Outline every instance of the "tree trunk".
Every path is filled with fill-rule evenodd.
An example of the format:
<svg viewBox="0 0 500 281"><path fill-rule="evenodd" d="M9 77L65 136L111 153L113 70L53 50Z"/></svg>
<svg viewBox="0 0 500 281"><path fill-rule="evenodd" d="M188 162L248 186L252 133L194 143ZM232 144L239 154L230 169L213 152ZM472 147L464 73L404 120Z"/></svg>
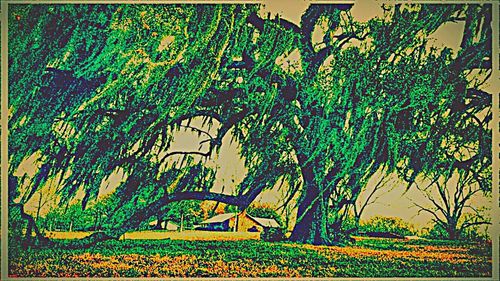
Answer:
<svg viewBox="0 0 500 281"><path fill-rule="evenodd" d="M448 235L448 239L451 240L455 240L459 238L459 233L457 229L456 223L451 222L450 224L450 221L446 230Z"/></svg>
<svg viewBox="0 0 500 281"><path fill-rule="evenodd" d="M32 246L36 244L41 245L50 245L50 240L42 235L37 226L33 217L29 215L24 212L24 205L22 204L13 204L8 207L15 207L19 208L20 213L21 217L27 221L27 227L23 244L24 247ZM37 240L34 240L32 236L33 232L35 233L35 237L33 237Z"/></svg>
<svg viewBox="0 0 500 281"><path fill-rule="evenodd" d="M456 240L457 238L457 234L455 230L453 229L449 229L447 230L448 234L448 239L451 240Z"/></svg>
<svg viewBox="0 0 500 281"><path fill-rule="evenodd" d="M321 193L320 188L313 181L312 168L309 172L303 173L304 178L304 182L306 186L305 194L302 201L299 203L297 217L297 221L290 237L290 240L294 242L304 243L318 245L328 245L332 244L332 240L329 237L327 229L327 217L328 215L327 208L329 193L325 191L326 192Z"/></svg>
<svg viewBox="0 0 500 281"><path fill-rule="evenodd" d="M111 236L103 232L95 232L95 233L80 239L75 239L73 240L69 243L61 244L60 246L61 248L74 249L88 248L94 245L99 242L110 240L113 239L118 241L119 237Z"/></svg>
<svg viewBox="0 0 500 281"><path fill-rule="evenodd" d="M39 217L41 208L42 198L42 193L40 192L39 200L37 209L35 222L39 223L37 222L39 222Z"/></svg>

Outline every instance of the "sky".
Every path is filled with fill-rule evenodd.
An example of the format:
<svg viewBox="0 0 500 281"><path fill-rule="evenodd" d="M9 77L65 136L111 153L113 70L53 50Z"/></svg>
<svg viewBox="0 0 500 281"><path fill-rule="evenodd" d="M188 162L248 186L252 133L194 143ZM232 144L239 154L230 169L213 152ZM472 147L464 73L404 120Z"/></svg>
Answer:
<svg viewBox="0 0 500 281"><path fill-rule="evenodd" d="M423 203L423 199L418 190L414 188L406 189L407 185L393 177L390 184L380 193L380 197L375 204L368 206L361 219L367 219L376 215L399 217L421 227L426 225L431 219L430 215L422 215L416 216L417 209L413 205L412 201ZM230 133L223 140L220 152L209 164L218 167L217 179L213 191L218 192L224 191L229 192L241 181L246 173L246 169L239 155L238 143L230 143ZM267 1L261 12L264 16L271 12L271 15L279 14L283 18L300 25L300 16L309 4L305 1L295 0L291 1ZM438 47L447 46L454 50L458 50L464 25L463 23L449 23L440 27L431 37L431 43ZM356 3L351 11L354 18L364 22L376 16L382 16L382 9L374 0L363 0ZM175 135L176 140L172 146L171 151L182 150L197 150L200 139L195 135L189 132L180 132ZM122 174L118 172L101 186L101 196L112 192L114 188L122 179ZM277 189L263 192L256 201L274 203L280 200L280 193ZM18 171L18 175L34 172L33 164L28 161ZM498 79L492 79L484 90L491 93L500 86ZM38 196L34 197L26 206L27 212L35 210L38 203ZM478 197L474 199L474 205L491 205L487 199ZM373 179L368 186L369 190L378 179ZM193 125L200 124L199 120L194 120ZM48 204L42 212L47 212Z"/></svg>

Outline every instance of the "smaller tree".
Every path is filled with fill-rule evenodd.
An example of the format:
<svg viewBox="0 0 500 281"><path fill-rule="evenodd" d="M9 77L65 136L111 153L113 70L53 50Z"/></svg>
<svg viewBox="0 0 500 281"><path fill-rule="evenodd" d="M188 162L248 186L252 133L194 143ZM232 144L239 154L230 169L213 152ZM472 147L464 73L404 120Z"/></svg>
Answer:
<svg viewBox="0 0 500 281"><path fill-rule="evenodd" d="M426 206L415 202L413 204L419 208L418 214L424 212L432 215L437 228L445 231L447 239L453 240L458 239L469 229L480 225L491 224L489 219L476 207L471 204L471 199L476 196L482 193L481 185L475 182L475 178L472 172L458 170L454 177L444 175L436 178L428 185L425 188L417 184L417 188L421 191L430 206Z"/></svg>
<svg viewBox="0 0 500 281"><path fill-rule="evenodd" d="M164 221L168 221L170 220L175 222L181 224L182 228L190 228L194 225L202 221L202 211L200 206L202 201L194 200L184 200L186 201L181 201L169 203L165 209L161 213L158 217L158 224Z"/></svg>
<svg viewBox="0 0 500 281"><path fill-rule="evenodd" d="M359 229L360 223L360 219L367 207L371 205L376 204L380 197L393 189L394 185L390 188L386 188L391 181L391 177L386 175L388 174L384 170L379 174L374 175L379 176L378 180L373 184L366 184L359 195L356 200L352 205L352 214L349 214L348 221L345 225L353 228L355 232ZM342 229L350 230L347 227Z"/></svg>

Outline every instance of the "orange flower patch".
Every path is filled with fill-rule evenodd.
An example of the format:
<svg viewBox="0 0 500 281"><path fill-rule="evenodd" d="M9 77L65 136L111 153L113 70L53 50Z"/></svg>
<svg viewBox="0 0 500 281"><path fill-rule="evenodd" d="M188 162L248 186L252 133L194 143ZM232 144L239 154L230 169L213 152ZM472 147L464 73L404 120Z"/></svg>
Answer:
<svg viewBox="0 0 500 281"><path fill-rule="evenodd" d="M410 251L394 250L381 250L369 249L357 246L348 247L328 246L302 245L290 244L289 247L299 247L316 251L321 255L329 259L337 259L343 256L347 256L358 259L365 258L374 258L382 261L401 260L405 260L424 261L429 262L434 261L445 262L455 264L477 262L482 262L484 259L472 256L467 252L470 250L465 247L437 246L425 246L413 245L407 246L412 249Z"/></svg>

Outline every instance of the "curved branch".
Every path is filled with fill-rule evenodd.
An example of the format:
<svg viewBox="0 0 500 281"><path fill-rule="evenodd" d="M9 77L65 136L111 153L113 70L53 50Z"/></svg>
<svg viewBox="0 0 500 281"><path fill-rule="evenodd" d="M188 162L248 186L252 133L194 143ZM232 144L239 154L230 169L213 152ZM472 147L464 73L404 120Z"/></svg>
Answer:
<svg viewBox="0 0 500 281"><path fill-rule="evenodd" d="M35 234L35 236L42 245L46 245L50 244L50 240L41 233L38 228L35 221L32 216L26 213L25 213L23 204L18 203L16 204L10 204L9 208L10 207L15 207L19 208L21 218L25 219L28 223L26 233L25 235L27 244L31 246L32 232L36 233Z"/></svg>
<svg viewBox="0 0 500 281"><path fill-rule="evenodd" d="M186 130L189 129L194 132L205 135L212 140L215 138L212 135L206 131L199 128L188 125L180 125L180 127L182 127L186 129Z"/></svg>
<svg viewBox="0 0 500 281"><path fill-rule="evenodd" d="M446 222L440 218L439 217L436 212L437 211L427 208L426 208L421 205L414 202L413 203L414 205L419 208L418 213L416 214L420 214L422 212L426 212L430 214L435 217L434 221L437 222L438 222L443 225L446 225Z"/></svg>
<svg viewBox="0 0 500 281"><path fill-rule="evenodd" d="M212 150L210 150L206 152L194 151L176 151L168 153L167 153L161 158L160 163L163 163L166 159L167 158L176 155L198 155L204 157L210 157Z"/></svg>

